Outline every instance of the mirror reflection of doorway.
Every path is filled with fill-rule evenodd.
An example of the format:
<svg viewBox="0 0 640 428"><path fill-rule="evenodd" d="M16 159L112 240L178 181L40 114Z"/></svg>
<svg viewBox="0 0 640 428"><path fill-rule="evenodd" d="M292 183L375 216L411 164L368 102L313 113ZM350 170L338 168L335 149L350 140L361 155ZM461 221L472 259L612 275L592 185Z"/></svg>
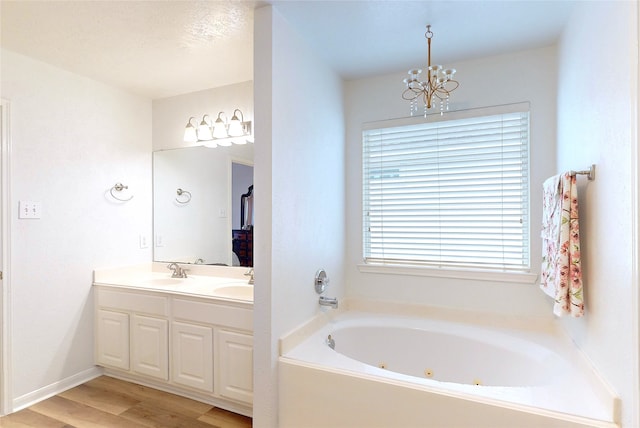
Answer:
<svg viewBox="0 0 640 428"><path fill-rule="evenodd" d="M253 184L253 166L246 164L233 161L232 166L232 243L234 256L233 264L236 265L249 267L253 265L253 205L248 203L253 200L252 196Z"/></svg>

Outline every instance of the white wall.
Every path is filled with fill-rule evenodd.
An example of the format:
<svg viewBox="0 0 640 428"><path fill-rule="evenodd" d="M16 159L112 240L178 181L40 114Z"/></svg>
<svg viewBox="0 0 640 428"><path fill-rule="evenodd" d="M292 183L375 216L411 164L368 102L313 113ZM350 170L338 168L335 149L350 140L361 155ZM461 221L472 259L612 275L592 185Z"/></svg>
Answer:
<svg viewBox="0 0 640 428"><path fill-rule="evenodd" d="M389 75L349 81L346 85L347 158L349 162L347 173L347 292L349 296L509 314L551 316L550 299L545 298L536 284L519 284L414 276L393 276L360 272L356 266L362 262L361 143L362 123L409 116L409 103L401 98L405 71ZM556 91L556 48L550 47L446 65L456 67L460 86L451 96L451 110L457 110L530 101L531 217L531 250L532 272L539 273L541 246L538 236L541 219L541 191L543 180L555 173Z"/></svg>
<svg viewBox="0 0 640 428"><path fill-rule="evenodd" d="M638 241L635 206L637 202L637 145L638 21L638 2L615 2L580 2L564 32L559 52L558 149L557 170L566 170L595 163L597 167L596 180L580 187L581 242L586 308L584 318L564 320L564 324L577 344L584 350L622 398L623 427L638 426L637 335L637 278L633 277L634 249ZM609 66L613 66L612 72L605 72Z"/></svg>
<svg viewBox="0 0 640 428"><path fill-rule="evenodd" d="M139 234L151 235L151 105L150 101L2 49L1 96L11 101L11 263L8 269L11 284L12 392L14 403L22 403L43 393L40 389L82 374L93 368L93 304L91 294L92 272L94 268L145 262L151 259L151 248L139 249ZM38 220L17 219L18 200L33 200L42 202L42 218ZM126 203L115 203L105 194L117 181L129 186L133 199Z"/></svg>
<svg viewBox="0 0 640 428"><path fill-rule="evenodd" d="M313 288L316 269L325 268L332 281L326 294L339 297L343 296L344 232L345 195L344 190L344 114L342 104L342 84L337 75L321 62L274 7L256 9L254 38L256 142L255 152L256 230L254 331L255 336L254 423L257 427L277 427L277 376L278 338L306 321L319 311L318 296Z"/></svg>

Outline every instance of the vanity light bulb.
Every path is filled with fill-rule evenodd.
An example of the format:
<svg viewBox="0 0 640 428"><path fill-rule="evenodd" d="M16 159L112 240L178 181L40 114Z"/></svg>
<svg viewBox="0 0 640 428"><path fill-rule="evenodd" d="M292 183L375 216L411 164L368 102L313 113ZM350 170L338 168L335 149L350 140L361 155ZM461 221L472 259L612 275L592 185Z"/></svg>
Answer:
<svg viewBox="0 0 640 428"><path fill-rule="evenodd" d="M198 138L197 137L196 129L192 123L192 121L196 121L194 117L191 117L186 125L183 140L188 143L193 143L197 142Z"/></svg>
<svg viewBox="0 0 640 428"><path fill-rule="evenodd" d="M244 131L241 123L239 119L235 116L231 120L229 126L228 134L232 137L238 137L244 135Z"/></svg>
<svg viewBox="0 0 640 428"><path fill-rule="evenodd" d="M217 119L213 129L213 137L217 139L223 138L227 138L228 136L224 123L221 120Z"/></svg>
<svg viewBox="0 0 640 428"><path fill-rule="evenodd" d="M198 140L210 140L212 139L212 135L211 130L206 122L203 120L201 124L199 126L197 130L197 136Z"/></svg>
<svg viewBox="0 0 640 428"><path fill-rule="evenodd" d="M194 143L198 141L196 130L193 126L189 125L185 128L184 137L184 142L190 143Z"/></svg>

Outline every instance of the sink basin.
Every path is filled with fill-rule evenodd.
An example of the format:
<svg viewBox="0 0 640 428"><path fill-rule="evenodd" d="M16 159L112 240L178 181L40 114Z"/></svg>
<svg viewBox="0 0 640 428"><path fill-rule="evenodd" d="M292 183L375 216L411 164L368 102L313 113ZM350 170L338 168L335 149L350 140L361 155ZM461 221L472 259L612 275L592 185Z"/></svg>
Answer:
<svg viewBox="0 0 640 428"><path fill-rule="evenodd" d="M144 281L143 280L143 284L148 285L154 285L158 286L169 285L173 285L181 283L184 280L177 278L153 278L155 279L151 279Z"/></svg>
<svg viewBox="0 0 640 428"><path fill-rule="evenodd" d="M225 286L218 288L214 290L214 294L218 296L227 298L243 300L253 301L253 286L245 285L232 285L230 286Z"/></svg>

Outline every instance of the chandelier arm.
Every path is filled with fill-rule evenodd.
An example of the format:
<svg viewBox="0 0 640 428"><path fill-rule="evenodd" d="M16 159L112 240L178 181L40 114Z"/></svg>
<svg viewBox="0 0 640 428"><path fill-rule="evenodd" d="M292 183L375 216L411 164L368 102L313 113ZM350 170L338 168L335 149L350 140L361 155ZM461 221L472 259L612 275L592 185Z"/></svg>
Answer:
<svg viewBox="0 0 640 428"><path fill-rule="evenodd" d="M405 100L410 101L416 99L421 93L422 95L422 91L418 91L410 88L407 88L402 94L402 98Z"/></svg>

